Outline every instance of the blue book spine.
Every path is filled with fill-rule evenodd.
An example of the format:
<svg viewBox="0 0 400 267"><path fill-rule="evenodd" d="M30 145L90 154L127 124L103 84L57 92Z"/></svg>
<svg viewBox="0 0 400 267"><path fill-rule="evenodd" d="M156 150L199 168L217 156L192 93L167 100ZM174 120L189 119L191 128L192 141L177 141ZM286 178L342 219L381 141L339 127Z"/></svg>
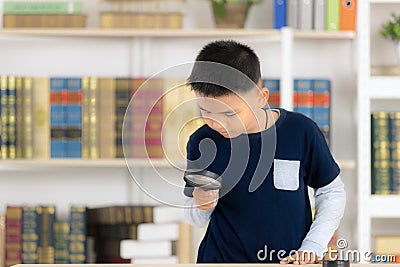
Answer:
<svg viewBox="0 0 400 267"><path fill-rule="evenodd" d="M8 117L9 115L8 122L8 136L9 140L8 147L9 158L11 159L15 159L16 157L16 128L17 130L16 121L16 81L14 76L10 76L9 78L8 89L8 113L9 111Z"/></svg>
<svg viewBox="0 0 400 267"><path fill-rule="evenodd" d="M65 127L65 107L64 105L56 104L52 104L50 108L50 120L51 128L61 128Z"/></svg>
<svg viewBox="0 0 400 267"><path fill-rule="evenodd" d="M65 132L66 122L66 79L53 77L54 78L50 78L50 95L51 99L50 112L51 139L50 146L51 158L66 158L66 136Z"/></svg>
<svg viewBox="0 0 400 267"><path fill-rule="evenodd" d="M81 127L82 121L82 107L81 105L71 104L66 106L66 113L67 117L66 126L68 128L72 128Z"/></svg>
<svg viewBox="0 0 400 267"><path fill-rule="evenodd" d="M389 122L390 134L390 151L391 181L392 182L391 189L392 193L396 194L400 194L400 112L392 112L389 114L390 124Z"/></svg>
<svg viewBox="0 0 400 267"><path fill-rule="evenodd" d="M313 119L313 95L312 80L308 79L298 79L294 80L294 88L295 100L294 111L302 114L310 118L311 119Z"/></svg>
<svg viewBox="0 0 400 267"><path fill-rule="evenodd" d="M81 134L81 130L80 126L75 128L68 128L66 131L66 152L66 157L69 158L81 158L82 156L82 147Z"/></svg>
<svg viewBox="0 0 400 267"><path fill-rule="evenodd" d="M50 79L50 90L53 91L61 91L65 90L66 86L66 80L63 78L53 77L51 78Z"/></svg>
<svg viewBox="0 0 400 267"><path fill-rule="evenodd" d="M51 158L65 158L66 156L66 135L65 130L66 129L53 127L52 129L51 127Z"/></svg>
<svg viewBox="0 0 400 267"><path fill-rule="evenodd" d="M330 80L324 79L318 79L313 81L314 103L313 112L313 116L314 120L317 124L323 133L329 145L330 137L330 103L331 99L330 94L330 89L331 85Z"/></svg>
<svg viewBox="0 0 400 267"><path fill-rule="evenodd" d="M280 106L280 80L278 79L263 79L263 87L268 89L269 91L269 98L268 103L271 109L272 108L276 108Z"/></svg>
<svg viewBox="0 0 400 267"><path fill-rule="evenodd" d="M40 225L40 208L37 206L24 206L22 210L22 264L37 264L38 262L39 233Z"/></svg>
<svg viewBox="0 0 400 267"><path fill-rule="evenodd" d="M69 255L71 264L83 264L87 262L87 257L86 259L87 251L86 243L87 229L87 210L85 206L72 206L70 210L70 231L69 238L70 242L69 247Z"/></svg>
<svg viewBox="0 0 400 267"><path fill-rule="evenodd" d="M69 78L66 80L67 86L67 88L69 92L80 92L82 87L82 82L81 78Z"/></svg>
<svg viewBox="0 0 400 267"><path fill-rule="evenodd" d="M330 80L314 80L313 83L314 83L313 87L314 95L314 120L320 128L329 127L330 123Z"/></svg>
<svg viewBox="0 0 400 267"><path fill-rule="evenodd" d="M66 133L67 137L66 146L66 158L82 158L82 137L81 133L82 123L82 78L68 78L66 83L68 92L66 111Z"/></svg>
<svg viewBox="0 0 400 267"><path fill-rule="evenodd" d="M274 0L274 27L275 29L279 29L283 27L287 26L287 0Z"/></svg>

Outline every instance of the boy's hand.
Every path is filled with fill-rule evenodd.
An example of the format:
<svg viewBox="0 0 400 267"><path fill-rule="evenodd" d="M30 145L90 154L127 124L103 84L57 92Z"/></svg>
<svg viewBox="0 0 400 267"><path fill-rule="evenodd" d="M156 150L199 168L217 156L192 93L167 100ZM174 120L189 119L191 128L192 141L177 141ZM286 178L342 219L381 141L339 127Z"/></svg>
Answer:
<svg viewBox="0 0 400 267"><path fill-rule="evenodd" d="M318 258L315 253L309 252L304 252L300 251L298 252L293 254L280 261L280 264L288 264L292 263L296 265L312 264L316 264L321 263L321 259Z"/></svg>
<svg viewBox="0 0 400 267"><path fill-rule="evenodd" d="M218 196L219 190L211 190L205 191L201 189L196 187L193 192L193 195L196 206L201 210L208 210L213 208L216 202Z"/></svg>

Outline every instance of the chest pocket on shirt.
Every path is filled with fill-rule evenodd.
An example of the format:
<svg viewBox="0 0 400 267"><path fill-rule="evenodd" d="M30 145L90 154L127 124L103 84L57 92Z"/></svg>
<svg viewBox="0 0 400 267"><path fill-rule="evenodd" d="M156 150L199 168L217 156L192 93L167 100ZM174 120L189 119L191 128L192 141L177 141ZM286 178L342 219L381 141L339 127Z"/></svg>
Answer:
<svg viewBox="0 0 400 267"><path fill-rule="evenodd" d="M300 161L294 160L288 160L274 159L274 166L273 177L274 185L276 189L295 191L299 188L299 177Z"/></svg>

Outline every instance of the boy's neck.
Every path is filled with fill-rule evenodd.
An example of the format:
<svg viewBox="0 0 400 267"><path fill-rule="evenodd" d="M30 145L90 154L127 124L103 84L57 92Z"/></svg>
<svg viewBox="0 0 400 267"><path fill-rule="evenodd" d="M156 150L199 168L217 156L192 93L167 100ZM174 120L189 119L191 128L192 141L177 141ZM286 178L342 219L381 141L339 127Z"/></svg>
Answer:
<svg viewBox="0 0 400 267"><path fill-rule="evenodd" d="M265 109L259 109L258 111L257 109L255 116L256 116L256 120L255 121L256 125L254 127L251 131L248 131L248 133L254 133L261 132L270 128L274 126L280 115L280 114L279 110L268 109L264 110Z"/></svg>
<svg viewBox="0 0 400 267"><path fill-rule="evenodd" d="M275 125L276 121L279 119L280 115L280 111L276 109L269 109L265 111L267 112L268 120L267 129L268 129Z"/></svg>

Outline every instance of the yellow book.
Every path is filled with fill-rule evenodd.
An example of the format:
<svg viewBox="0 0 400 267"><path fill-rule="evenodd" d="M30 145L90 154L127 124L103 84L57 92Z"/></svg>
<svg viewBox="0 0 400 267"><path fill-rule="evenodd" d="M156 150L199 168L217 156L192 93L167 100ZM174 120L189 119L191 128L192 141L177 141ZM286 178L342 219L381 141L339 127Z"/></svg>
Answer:
<svg viewBox="0 0 400 267"><path fill-rule="evenodd" d="M179 238L177 241L177 254L178 260L180 264L187 263L194 263L194 261L192 257L192 233L193 229L192 229L191 225L190 225L186 223L180 223L179 228Z"/></svg>
<svg viewBox="0 0 400 267"><path fill-rule="evenodd" d="M182 152L182 154L186 156L186 145L189 139L190 135L194 133L197 129L204 125L204 121L200 115L200 111L197 105L195 93L191 89L189 86L183 86L183 105L185 109L185 112L183 117L184 121L183 127L179 136L179 147Z"/></svg>
<svg viewBox="0 0 400 267"><path fill-rule="evenodd" d="M0 87L1 93L0 97L1 97L0 103L1 115L1 142L0 146L1 152L1 158L3 159L7 159L8 157L8 94L7 89L8 91L8 85L7 76L1 76L0 79Z"/></svg>
<svg viewBox="0 0 400 267"><path fill-rule="evenodd" d="M374 252L377 254L389 254L400 255L400 236L377 236L374 238L375 244L375 248Z"/></svg>
<svg viewBox="0 0 400 267"><path fill-rule="evenodd" d="M33 115L32 117L33 111L33 98L32 100L33 92L33 79L30 77L25 77L23 80L23 97L22 101L23 117L23 158L30 159L33 157Z"/></svg>
<svg viewBox="0 0 400 267"><path fill-rule="evenodd" d="M22 158L23 156L23 114L22 110L23 90L23 78L21 77L17 77L16 80L16 103L17 107L16 114L17 132L16 149L16 157L18 158Z"/></svg>
<svg viewBox="0 0 400 267"><path fill-rule="evenodd" d="M91 159L95 159L99 158L98 141L98 136L99 134L97 130L98 120L98 116L97 103L98 97L97 93L98 89L98 78L94 77L90 77L89 88L89 156Z"/></svg>
<svg viewBox="0 0 400 267"><path fill-rule="evenodd" d="M101 118L98 123L99 139L99 154L100 158L115 158L116 154L116 144L115 142L116 138L115 125L116 121L115 106L115 79L111 78L99 78L98 100L98 104L99 116Z"/></svg>
<svg viewBox="0 0 400 267"><path fill-rule="evenodd" d="M183 100L183 94L182 89L184 89L181 85L185 83L185 78L165 78L163 88L164 88L163 105L163 123L164 121L162 136L162 140L164 152L164 156L168 159L174 161L183 159L183 155L179 145L180 141L180 130L183 125L183 117L184 113L181 109L180 105L182 104ZM171 136L175 136L179 138L171 138Z"/></svg>
<svg viewBox="0 0 400 267"><path fill-rule="evenodd" d="M89 130L90 118L89 112L90 98L89 89L90 79L89 77L82 77L82 159L89 159L90 157L89 145L90 141L89 142L90 136Z"/></svg>
<svg viewBox="0 0 400 267"><path fill-rule="evenodd" d="M49 78L45 77L33 77L34 94L32 94L33 121L33 129L32 133L33 145L33 157L36 158L46 159L50 158L50 89Z"/></svg>

